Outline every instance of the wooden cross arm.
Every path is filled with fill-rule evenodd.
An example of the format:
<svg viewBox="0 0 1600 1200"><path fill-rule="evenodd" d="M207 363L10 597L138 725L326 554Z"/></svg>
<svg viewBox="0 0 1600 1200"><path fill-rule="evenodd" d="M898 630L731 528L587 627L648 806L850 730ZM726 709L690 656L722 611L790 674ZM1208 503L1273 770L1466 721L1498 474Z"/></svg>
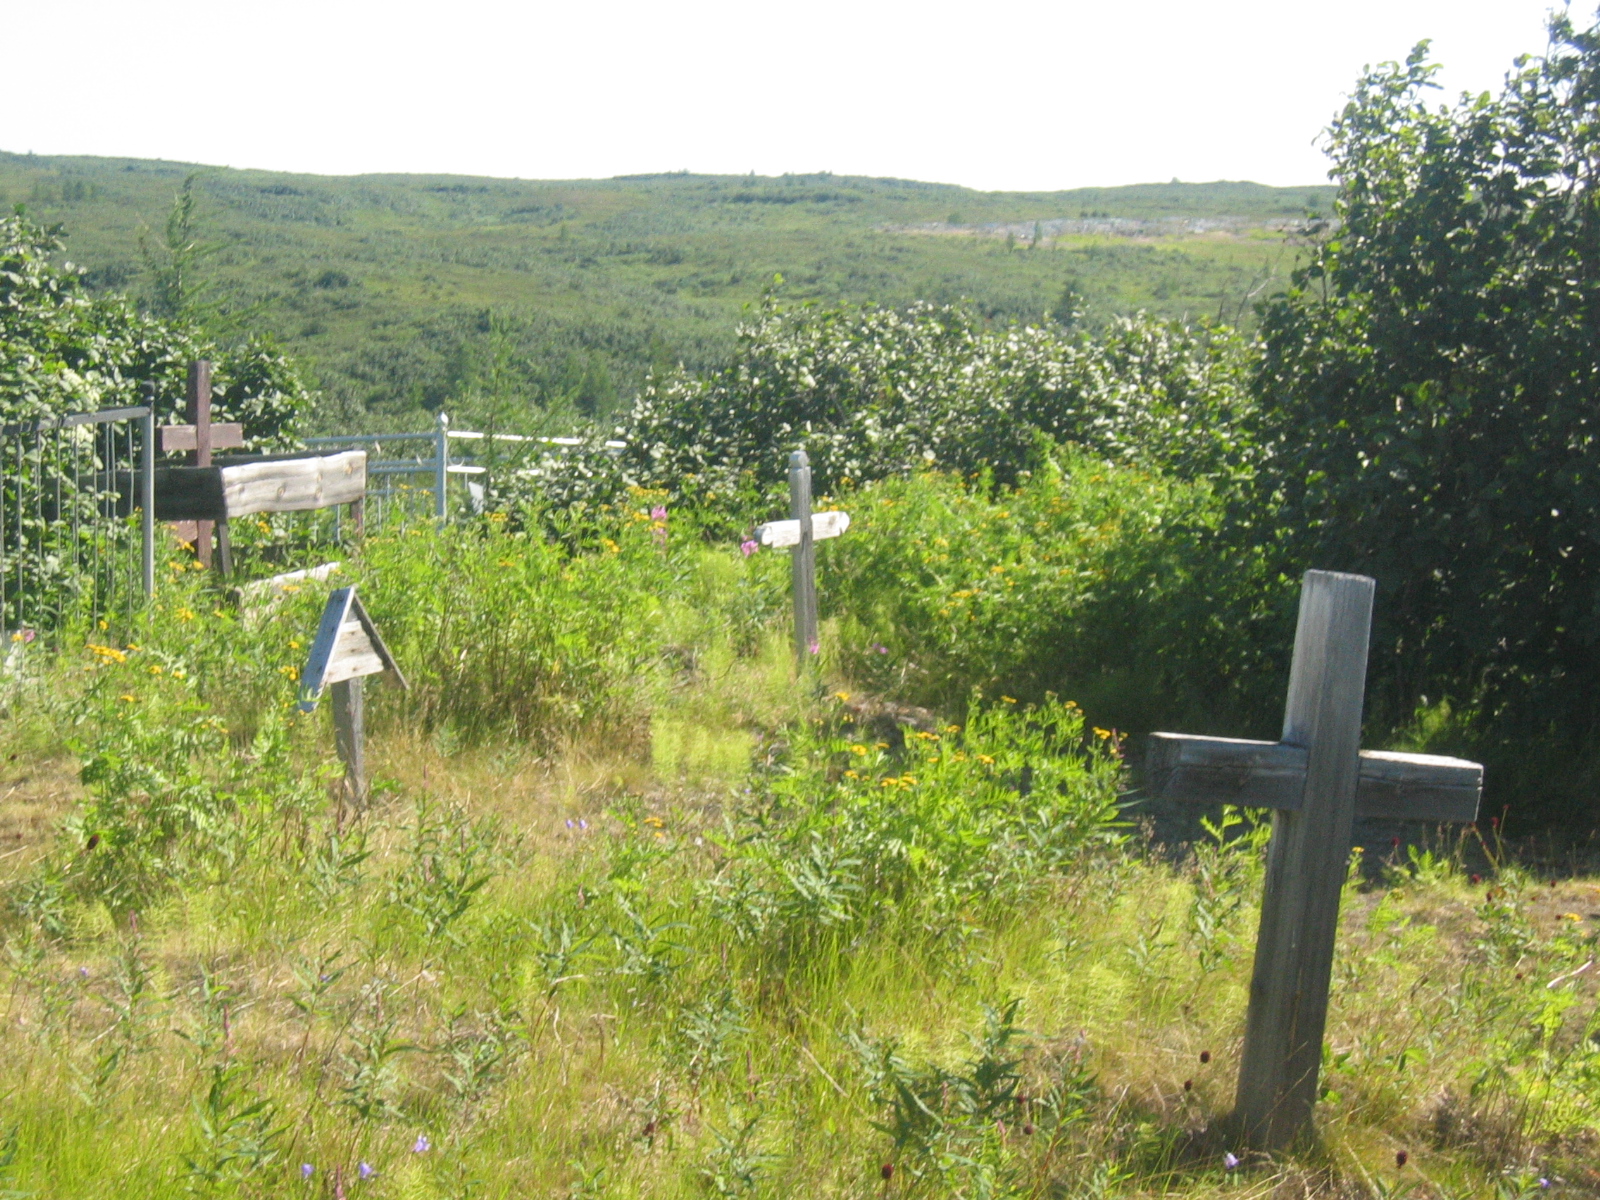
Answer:
<svg viewBox="0 0 1600 1200"><path fill-rule="evenodd" d="M161 448L166 453L193 451L198 448L197 427L193 424L160 426ZM209 425L210 437L210 446L213 450L244 447L242 424L233 422L218 422Z"/></svg>
<svg viewBox="0 0 1600 1200"><path fill-rule="evenodd" d="M798 545L800 540L800 523L798 519L770 522L757 527L754 540L763 545L774 548ZM813 540L823 540L839 536L849 528L850 519L847 513L840 511L825 511L812 514Z"/></svg>
<svg viewBox="0 0 1600 1200"><path fill-rule="evenodd" d="M1164 733L1151 734L1145 768L1147 791L1159 798L1202 803L1222 803L1296 811L1303 805L1307 757L1305 748L1283 743ZM1432 755L1362 750L1356 798L1356 816L1436 822L1470 822L1476 819L1482 785L1482 765L1463 760Z"/></svg>

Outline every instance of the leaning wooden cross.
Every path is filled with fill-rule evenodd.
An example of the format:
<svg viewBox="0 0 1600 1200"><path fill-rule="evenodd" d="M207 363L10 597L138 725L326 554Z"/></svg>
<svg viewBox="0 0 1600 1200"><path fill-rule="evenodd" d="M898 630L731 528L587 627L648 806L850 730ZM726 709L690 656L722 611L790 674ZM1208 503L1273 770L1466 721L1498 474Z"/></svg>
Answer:
<svg viewBox="0 0 1600 1200"><path fill-rule="evenodd" d="M792 579L795 614L794 628L797 655L803 664L818 649L818 618L815 581L815 541L839 536L849 528L850 517L842 511L815 513L811 509L811 474L808 457L804 449L791 453L789 468L791 519L764 524L755 530L755 541L771 548L794 547L792 558Z"/></svg>
<svg viewBox="0 0 1600 1200"><path fill-rule="evenodd" d="M408 687L405 679L351 585L334 591L327 602L300 681L299 706L303 712L313 712L323 690L330 687L336 748L346 768L346 785L353 804L365 803L367 783L364 761L364 706L362 678L390 671L402 688Z"/></svg>
<svg viewBox="0 0 1600 1200"><path fill-rule="evenodd" d="M1304 577L1282 737L1277 743L1153 733L1147 763L1149 791L1162 798L1272 808L1274 813L1234 1119L1248 1144L1267 1150L1280 1149L1309 1131L1317 1089L1341 894L1346 878L1355 816L1437 822L1471 822L1477 817L1483 767L1464 760L1417 754L1362 751L1359 747L1374 581L1361 576L1310 570Z"/></svg>

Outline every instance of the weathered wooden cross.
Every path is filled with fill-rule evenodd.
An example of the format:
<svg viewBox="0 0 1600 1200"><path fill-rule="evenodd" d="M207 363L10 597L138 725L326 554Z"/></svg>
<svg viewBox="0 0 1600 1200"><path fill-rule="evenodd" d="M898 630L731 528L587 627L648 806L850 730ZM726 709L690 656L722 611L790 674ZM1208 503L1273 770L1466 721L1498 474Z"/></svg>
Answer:
<svg viewBox="0 0 1600 1200"><path fill-rule="evenodd" d="M238 423L212 423L211 418L211 363L205 359L189 363L186 414L191 424L161 426L161 447L164 453L193 452L195 467L211 467L213 450L239 448L244 445L242 426ZM213 560L212 536L215 528L222 574L231 574L231 545L228 524L225 517L215 522L202 519L193 522L193 538L200 564L210 568ZM187 527L191 522L179 522L179 537L191 532Z"/></svg>
<svg viewBox="0 0 1600 1200"><path fill-rule="evenodd" d="M336 748L346 768L346 788L354 805L364 805L368 786L364 760L364 703L362 678L390 671L402 689L407 682L352 587L335 590L328 599L300 681L299 706L303 712L313 712L324 688L330 688Z"/></svg>
<svg viewBox="0 0 1600 1200"><path fill-rule="evenodd" d="M1310 570L1304 577L1282 737L1277 743L1153 733L1147 763L1148 789L1158 797L1209 803L1223 802L1274 810L1234 1120L1247 1143L1265 1150L1281 1149L1310 1130L1326 1021L1340 897L1346 879L1355 816L1438 822L1475 821L1481 790L1482 766L1464 760L1417 754L1362 751L1359 747L1374 581L1362 576Z"/></svg>
<svg viewBox="0 0 1600 1200"><path fill-rule="evenodd" d="M818 616L815 580L815 541L840 536L849 526L849 515L839 510L813 514L811 508L811 472L806 451L798 450L791 454L789 468L791 519L767 523L755 529L755 541L771 548L794 547L792 558L792 577L795 617L794 625L797 656L803 664L818 650Z"/></svg>

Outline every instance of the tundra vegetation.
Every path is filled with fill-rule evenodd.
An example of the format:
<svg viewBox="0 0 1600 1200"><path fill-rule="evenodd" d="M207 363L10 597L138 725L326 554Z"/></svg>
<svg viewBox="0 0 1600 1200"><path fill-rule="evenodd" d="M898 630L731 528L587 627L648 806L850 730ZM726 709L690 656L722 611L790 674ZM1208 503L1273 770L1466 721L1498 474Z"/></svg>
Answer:
<svg viewBox="0 0 1600 1200"><path fill-rule="evenodd" d="M498 475L484 507L445 524L375 527L343 566L412 684L370 689L372 803L346 802L325 716L292 703L326 589L308 584L271 605L246 605L167 543L155 602L123 618L11 643L3 677L0 1190L31 1196L1205 1196L1522 1197L1600 1195L1600 1061L1594 883L1520 838L1540 820L1586 812L1592 604L1586 381L1596 36L1557 22L1550 56L1518 66L1502 96L1427 108L1424 58L1371 72L1334 126L1338 217L1252 334L1136 316L1086 328L1002 326L961 307L760 308L717 367L664 370L639 392L620 455L591 443ZM1256 812L1211 811L1187 843L1152 841L1132 792L1130 732L1166 725L1272 735L1300 569L1367 569L1380 583L1368 745L1474 749L1490 761L1489 819L1451 843L1428 831L1353 851L1334 980L1318 1141L1270 1161L1230 1141L1228 1122L1268 831ZM185 312L171 273L167 316L85 292L37 225L15 217L0 242L0 392L9 418L136 399L202 347L215 347L249 437L292 445L308 402L287 360ZM823 650L796 672L786 626L788 561L746 541L755 521L780 514L782 455L803 443L852 529L819 550ZM237 522L239 560L262 574L298 550L290 522Z"/></svg>

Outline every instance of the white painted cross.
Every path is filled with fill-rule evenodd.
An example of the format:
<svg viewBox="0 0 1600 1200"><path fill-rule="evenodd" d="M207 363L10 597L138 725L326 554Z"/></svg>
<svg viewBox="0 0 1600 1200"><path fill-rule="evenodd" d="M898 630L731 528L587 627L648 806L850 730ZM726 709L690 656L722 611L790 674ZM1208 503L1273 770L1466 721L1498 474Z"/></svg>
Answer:
<svg viewBox="0 0 1600 1200"><path fill-rule="evenodd" d="M815 580L815 541L839 536L849 527L849 517L845 512L812 513L811 508L811 474L808 457L804 449L791 453L789 468L791 519L764 524L755 530L755 541L770 548L793 547L792 578L795 613L795 636L797 657L803 665L818 649L818 619Z"/></svg>
<svg viewBox="0 0 1600 1200"><path fill-rule="evenodd" d="M359 806L365 802L367 780L364 765L364 706L362 678L390 671L402 688L408 687L405 679L351 585L334 591L329 598L300 681L299 706L303 712L313 712L324 689L331 688L336 747L346 767L346 782L352 801Z"/></svg>
<svg viewBox="0 0 1600 1200"><path fill-rule="evenodd" d="M1310 570L1304 577L1282 738L1275 743L1163 733L1152 734L1147 765L1147 790L1160 798L1274 808L1234 1121L1248 1144L1267 1150L1281 1149L1309 1131L1316 1098L1341 892L1346 879L1355 816L1438 822L1474 821L1481 793L1482 766L1463 760L1416 754L1362 751L1359 747L1374 581L1362 576Z"/></svg>

